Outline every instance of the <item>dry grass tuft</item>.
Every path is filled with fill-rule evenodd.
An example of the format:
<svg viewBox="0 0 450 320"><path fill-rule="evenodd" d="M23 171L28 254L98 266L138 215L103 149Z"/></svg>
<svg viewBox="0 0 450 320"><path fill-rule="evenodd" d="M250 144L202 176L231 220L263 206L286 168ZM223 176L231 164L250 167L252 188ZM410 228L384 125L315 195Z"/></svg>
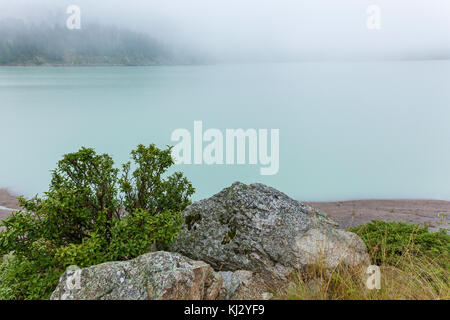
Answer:
<svg viewBox="0 0 450 320"><path fill-rule="evenodd" d="M369 276L366 272L368 266L363 266L347 268L340 265L333 269L327 269L321 260L314 265L295 273L287 288L281 289L274 293L274 299L303 300L450 300L450 288L449 283L450 273L445 262L448 257L448 252L428 254L418 253L414 241L410 241L402 250L401 254L394 257L383 254L389 251L386 247L388 241L384 240L368 249L372 261L378 261L381 274L381 289L367 289L366 282ZM380 250L383 253L380 262Z"/></svg>

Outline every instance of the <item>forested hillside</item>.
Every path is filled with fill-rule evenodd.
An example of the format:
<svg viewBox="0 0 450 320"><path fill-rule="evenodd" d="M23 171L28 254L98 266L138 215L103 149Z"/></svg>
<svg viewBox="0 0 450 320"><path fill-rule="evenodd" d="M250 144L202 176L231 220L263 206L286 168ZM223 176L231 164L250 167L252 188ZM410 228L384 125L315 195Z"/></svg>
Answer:
<svg viewBox="0 0 450 320"><path fill-rule="evenodd" d="M44 24L37 25L25 24L19 20L0 20L0 65L149 65L177 63L174 52L169 47L145 34L117 28L97 25L88 25L79 30L69 30L65 26Z"/></svg>

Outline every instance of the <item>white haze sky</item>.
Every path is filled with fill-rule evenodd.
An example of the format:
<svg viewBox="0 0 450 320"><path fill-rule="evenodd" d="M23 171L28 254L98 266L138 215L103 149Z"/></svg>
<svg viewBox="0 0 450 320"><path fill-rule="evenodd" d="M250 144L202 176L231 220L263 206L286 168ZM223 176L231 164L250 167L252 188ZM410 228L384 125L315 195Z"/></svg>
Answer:
<svg viewBox="0 0 450 320"><path fill-rule="evenodd" d="M322 58L351 58L378 57L410 58L419 55L427 57L450 57L450 0L231 0L71 0L0 0L0 18L11 17L21 18L27 21L45 20L50 16L63 23L66 19L65 8L71 4L79 5L82 13L82 23L97 22L103 24L123 26L135 30L145 32L166 42L182 46L223 59L286 59L307 57ZM381 8L381 30L375 31L366 29L367 7L374 4Z"/></svg>

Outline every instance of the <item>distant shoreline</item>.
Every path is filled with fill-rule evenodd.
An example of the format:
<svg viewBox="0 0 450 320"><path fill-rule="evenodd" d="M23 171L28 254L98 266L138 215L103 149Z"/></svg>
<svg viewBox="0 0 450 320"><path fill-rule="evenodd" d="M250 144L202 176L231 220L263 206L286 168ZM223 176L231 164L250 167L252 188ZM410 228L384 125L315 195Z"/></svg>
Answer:
<svg viewBox="0 0 450 320"><path fill-rule="evenodd" d="M217 65L217 63L210 63L204 62L206 63L168 63L146 64L0 64L0 67L10 68L19 67L56 67L54 68L63 67L155 67L186 66L206 66Z"/></svg>
<svg viewBox="0 0 450 320"><path fill-rule="evenodd" d="M450 201L437 200L403 199L383 200L374 199L370 200L356 200L325 202L302 202L312 206L326 213L338 223L340 228L346 229L346 228L359 225L364 224L372 220L395 221L400 221L410 223L423 224L429 226L431 230L437 230L440 228L450 230L450 220L440 218L437 213L450 219ZM6 210L3 208L9 208L15 210L19 209L16 196L6 189L0 189L0 220L4 219L11 214L11 210Z"/></svg>
<svg viewBox="0 0 450 320"><path fill-rule="evenodd" d="M386 200L371 199L367 200L356 200L325 202L304 202L326 213L334 219L338 223L340 228L345 228L352 227L364 224L373 220L394 221L427 225L432 230L439 230L441 227L450 231L450 201L440 200L404 199L392 199ZM445 218L439 217L439 214Z"/></svg>
<svg viewBox="0 0 450 320"><path fill-rule="evenodd" d="M126 64L0 64L0 67L141 67L162 66L168 66L179 65L177 64L144 64L140 65ZM190 64L185 64L188 65Z"/></svg>
<svg viewBox="0 0 450 320"><path fill-rule="evenodd" d="M9 191L10 190L4 189L0 189L0 220L4 219L10 215L12 211L6 209L11 209L15 210L19 209L17 199L18 198Z"/></svg>
<svg viewBox="0 0 450 320"><path fill-rule="evenodd" d="M352 62L356 63L361 62L411 62L434 61L450 61L450 57L443 57L441 58L420 58L402 59L404 58L368 59L315 59L271 61L217 61L213 61L189 63L160 63L138 64L110 64L106 63L92 64L87 63L77 64L54 64L50 63L36 64L17 64L13 63L9 64L0 64L0 67L144 67L167 66L200 66L221 65L264 64L293 63L325 63L346 62L350 63Z"/></svg>

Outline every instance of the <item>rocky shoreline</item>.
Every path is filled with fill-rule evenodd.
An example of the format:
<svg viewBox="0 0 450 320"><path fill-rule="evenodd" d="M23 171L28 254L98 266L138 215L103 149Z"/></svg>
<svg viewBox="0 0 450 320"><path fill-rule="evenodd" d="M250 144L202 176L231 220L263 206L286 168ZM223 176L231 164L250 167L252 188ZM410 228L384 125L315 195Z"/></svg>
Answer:
<svg viewBox="0 0 450 320"><path fill-rule="evenodd" d="M183 211L184 220L172 246L163 251L149 252L129 261L113 261L81 269L71 269L64 273L52 295L51 300L156 300L177 300L181 299L210 300L236 299L253 300L267 299L276 289L287 288L292 277L311 267L319 264L327 269L352 268L369 265L370 260L365 243L355 234L337 228L335 223L325 214L293 199L278 190L262 184L245 184L236 182L210 198L193 203Z"/></svg>
<svg viewBox="0 0 450 320"><path fill-rule="evenodd" d="M317 275L312 276L307 271L318 266L327 270L355 270L358 278L371 262L366 245L358 235L341 228L373 219L389 220L397 211L397 217L413 222L414 218L429 219L436 210L444 217L450 205L444 201L384 200L384 206L380 206L380 200L369 200L321 203L302 203L271 187L257 183L249 185L237 182L209 198L192 203L182 212L183 218L180 231L171 245L162 247L156 243L146 253L126 261L111 261L80 269L76 266L70 266L61 277L51 296L51 300L182 300L186 299L203 300L266 300L288 291L293 278L301 276L303 280L313 284ZM6 190L1 190L0 206L12 209L17 207L14 196ZM419 205L428 205L426 215L405 206L405 201Z"/></svg>
<svg viewBox="0 0 450 320"><path fill-rule="evenodd" d="M11 214L11 209L15 210L18 209L17 197L11 192L9 190L5 189L0 189L0 220L4 219L5 218Z"/></svg>

